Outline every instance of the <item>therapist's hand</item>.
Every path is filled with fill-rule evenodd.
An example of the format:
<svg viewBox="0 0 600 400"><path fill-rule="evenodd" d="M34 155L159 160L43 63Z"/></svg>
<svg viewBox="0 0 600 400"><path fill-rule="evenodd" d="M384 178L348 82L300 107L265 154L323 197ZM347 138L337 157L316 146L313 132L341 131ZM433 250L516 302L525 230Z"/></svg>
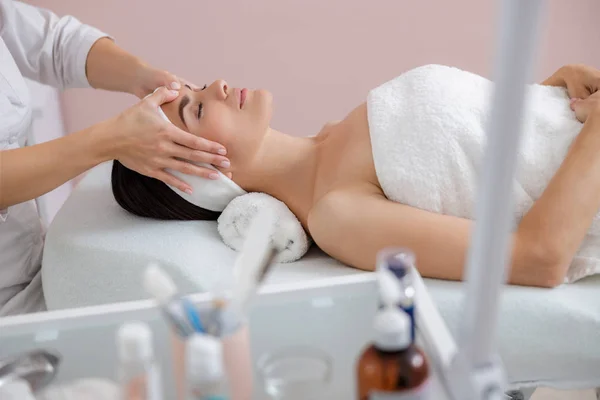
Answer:
<svg viewBox="0 0 600 400"><path fill-rule="evenodd" d="M211 179L219 179L214 170L200 167L176 158L217 165L226 160L226 150L222 145L196 136L182 130L165 120L158 114L157 110L160 105L172 101L178 97L178 92L162 87L150 96L144 99L118 116L108 121L107 131L111 132L113 159L120 161L123 165L144 175L158 179L183 191L191 191L191 186L163 170L167 168L187 174L195 175Z"/></svg>
<svg viewBox="0 0 600 400"><path fill-rule="evenodd" d="M163 86L170 89L179 90L184 85L188 85L192 90L199 89L199 87L186 80L175 75L167 71L155 68L145 64L143 64L137 69L136 78L132 84L131 92L140 99L151 93L157 88Z"/></svg>

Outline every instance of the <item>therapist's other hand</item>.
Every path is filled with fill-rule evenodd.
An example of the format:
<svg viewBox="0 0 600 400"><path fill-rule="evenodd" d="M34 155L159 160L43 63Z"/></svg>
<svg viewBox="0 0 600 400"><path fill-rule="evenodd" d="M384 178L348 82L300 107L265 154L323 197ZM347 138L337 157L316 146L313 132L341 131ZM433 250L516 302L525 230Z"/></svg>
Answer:
<svg viewBox="0 0 600 400"><path fill-rule="evenodd" d="M227 160L225 147L214 142L201 138L180 129L162 118L156 110L163 104L172 101L178 97L178 92L162 87L154 93L108 122L115 137L113 148L114 158L130 169L134 170L144 175L158 179L183 191L191 193L191 186L165 171L167 168L187 174L213 179L219 179L214 170L197 166L179 159L218 165Z"/></svg>
<svg viewBox="0 0 600 400"><path fill-rule="evenodd" d="M558 70L556 74L564 83L570 98L585 99L597 92L600 88L600 70L593 67L582 64L574 64L570 65L567 65Z"/></svg>
<svg viewBox="0 0 600 400"><path fill-rule="evenodd" d="M600 91L591 95L584 99L575 98L571 100L571 109L574 111L577 118L580 122L586 122L591 116L600 117Z"/></svg>
<svg viewBox="0 0 600 400"><path fill-rule="evenodd" d="M194 90L200 88L196 85L167 71L151 67L147 65L140 66L136 75L136 79L132 83L132 87L131 92L139 98L141 99L154 91L158 87L164 87L175 90L179 90L183 85L187 85Z"/></svg>

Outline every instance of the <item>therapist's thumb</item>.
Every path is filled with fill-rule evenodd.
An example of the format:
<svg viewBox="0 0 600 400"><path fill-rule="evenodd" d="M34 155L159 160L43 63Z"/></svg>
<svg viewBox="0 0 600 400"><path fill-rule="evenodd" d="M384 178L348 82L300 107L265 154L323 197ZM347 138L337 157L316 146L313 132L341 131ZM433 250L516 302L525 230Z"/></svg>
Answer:
<svg viewBox="0 0 600 400"><path fill-rule="evenodd" d="M179 92L175 90L170 90L165 87L160 87L145 99L148 102L152 105L157 107L165 103L170 102L174 100L179 96Z"/></svg>

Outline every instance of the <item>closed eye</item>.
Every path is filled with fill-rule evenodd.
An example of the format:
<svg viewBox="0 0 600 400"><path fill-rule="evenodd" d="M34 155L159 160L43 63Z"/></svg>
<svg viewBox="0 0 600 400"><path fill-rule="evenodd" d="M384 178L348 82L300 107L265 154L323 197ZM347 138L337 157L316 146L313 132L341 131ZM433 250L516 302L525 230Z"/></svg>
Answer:
<svg viewBox="0 0 600 400"><path fill-rule="evenodd" d="M198 111L197 118L200 119L202 115L202 111L203 107L202 103L199 103L198 107ZM200 90L205 90L207 87L207 85L203 85L205 86Z"/></svg>

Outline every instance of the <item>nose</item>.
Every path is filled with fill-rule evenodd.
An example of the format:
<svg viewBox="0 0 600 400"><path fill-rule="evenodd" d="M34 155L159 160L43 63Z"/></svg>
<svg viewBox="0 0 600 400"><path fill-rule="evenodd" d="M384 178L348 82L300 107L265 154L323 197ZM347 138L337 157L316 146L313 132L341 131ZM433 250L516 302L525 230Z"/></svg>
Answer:
<svg viewBox="0 0 600 400"><path fill-rule="evenodd" d="M222 100L226 99L228 94L228 88L227 84L224 80L220 79L218 80L217 80L211 85L211 89L214 90L218 98Z"/></svg>

